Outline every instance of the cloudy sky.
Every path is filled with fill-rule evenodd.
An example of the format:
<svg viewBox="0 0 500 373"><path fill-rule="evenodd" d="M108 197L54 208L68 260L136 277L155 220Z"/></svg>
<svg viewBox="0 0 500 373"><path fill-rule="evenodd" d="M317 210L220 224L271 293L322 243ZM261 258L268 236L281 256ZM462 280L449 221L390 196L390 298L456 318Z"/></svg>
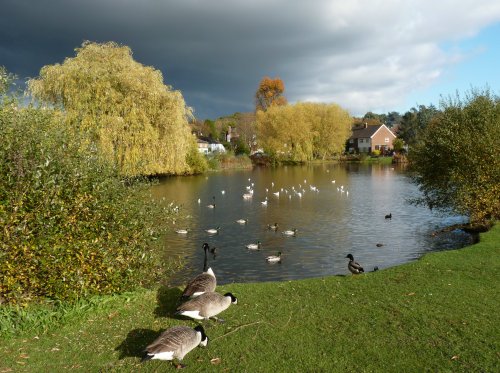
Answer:
<svg viewBox="0 0 500 373"><path fill-rule="evenodd" d="M236 112L253 111L253 97L261 78L265 76L280 77L284 81L289 102L305 101L334 102L349 110L352 115L362 115L369 111L384 113L391 111L404 112L417 105L438 104L440 96L468 90L471 86L482 88L488 86L497 94L500 87L500 0L245 0L0 0L0 64L23 79L36 76L44 65L64 62L64 58L74 56L74 50L85 40L101 42L113 41L130 46L138 62L162 70L166 83L181 91L188 105L193 107L198 118L215 118Z"/></svg>

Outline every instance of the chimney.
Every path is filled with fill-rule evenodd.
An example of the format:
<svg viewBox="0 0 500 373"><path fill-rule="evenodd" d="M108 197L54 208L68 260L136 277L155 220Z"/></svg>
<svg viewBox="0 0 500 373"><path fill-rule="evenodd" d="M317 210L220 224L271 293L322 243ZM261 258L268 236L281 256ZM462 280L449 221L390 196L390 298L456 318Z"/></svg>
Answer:
<svg viewBox="0 0 500 373"><path fill-rule="evenodd" d="M363 126L363 128L367 128L368 125L366 121Z"/></svg>

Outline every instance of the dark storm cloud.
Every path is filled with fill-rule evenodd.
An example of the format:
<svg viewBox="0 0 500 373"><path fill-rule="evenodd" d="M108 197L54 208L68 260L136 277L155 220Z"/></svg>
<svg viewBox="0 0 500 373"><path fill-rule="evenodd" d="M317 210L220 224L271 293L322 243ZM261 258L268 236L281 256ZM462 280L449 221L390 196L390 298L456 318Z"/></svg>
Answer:
<svg viewBox="0 0 500 373"><path fill-rule="evenodd" d="M348 4L344 1L320 0L305 1L155 0L138 1L126 0L75 1L67 0L4 0L0 8L0 64L21 77L35 77L44 65L63 62L64 58L74 56L74 50L85 40L101 42L114 41L131 47L137 61L161 70L166 83L182 91L188 105L194 107L196 116L212 118L238 111L253 110L253 95L262 76L279 76L284 80L289 101L302 100L333 100L355 110L363 104L366 111L391 96L401 97L413 82L411 76L418 76L421 81L430 81L447 59L436 46L430 45L428 40L412 43L416 38L406 18L400 23L390 10L401 6L397 0L386 0L387 6L376 5L372 7ZM410 79L407 85L397 84L396 79Z"/></svg>

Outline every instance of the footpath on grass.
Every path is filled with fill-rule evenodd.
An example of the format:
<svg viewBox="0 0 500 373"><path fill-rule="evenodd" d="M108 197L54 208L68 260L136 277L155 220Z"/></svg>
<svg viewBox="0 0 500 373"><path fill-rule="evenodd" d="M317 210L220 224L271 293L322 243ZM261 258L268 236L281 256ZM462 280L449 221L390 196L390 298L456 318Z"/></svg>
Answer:
<svg viewBox="0 0 500 373"><path fill-rule="evenodd" d="M496 224L489 232L481 234L479 243L462 249L429 254L412 263L358 276L337 276L285 282L242 284L230 284L218 287L217 291L223 293L229 291L238 296L238 304L231 307L221 315L227 322L204 322L205 330L210 339L207 348L196 348L185 357L186 371L199 372L213 371L230 372L407 372L426 371L453 372L498 372L500 323L500 285L500 224ZM145 347L167 328L176 325L196 326L196 322L172 317L182 289L162 287L154 290L141 290L130 294L105 298L68 310L65 317L41 318L30 327L15 335L3 335L0 341L0 372L60 372L68 370L87 372L113 371L122 372L174 371L173 365L164 361L151 361L141 364L140 358ZM23 320L29 324L31 312L27 310Z"/></svg>

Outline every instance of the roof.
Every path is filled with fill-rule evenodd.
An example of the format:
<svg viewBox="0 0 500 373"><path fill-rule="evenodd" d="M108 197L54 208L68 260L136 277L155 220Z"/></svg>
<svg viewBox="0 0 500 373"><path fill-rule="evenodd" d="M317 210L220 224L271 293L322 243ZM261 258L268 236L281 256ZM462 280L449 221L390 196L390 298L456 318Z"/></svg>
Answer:
<svg viewBox="0 0 500 373"><path fill-rule="evenodd" d="M371 138L380 128L385 127L392 135L392 131L389 130L385 125L381 124L382 125L368 125L365 129L364 127L360 128L356 128L352 130L352 134L350 138L351 139L367 138Z"/></svg>

